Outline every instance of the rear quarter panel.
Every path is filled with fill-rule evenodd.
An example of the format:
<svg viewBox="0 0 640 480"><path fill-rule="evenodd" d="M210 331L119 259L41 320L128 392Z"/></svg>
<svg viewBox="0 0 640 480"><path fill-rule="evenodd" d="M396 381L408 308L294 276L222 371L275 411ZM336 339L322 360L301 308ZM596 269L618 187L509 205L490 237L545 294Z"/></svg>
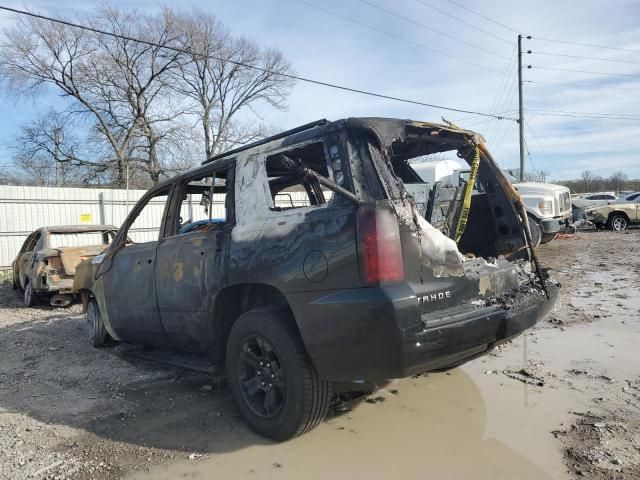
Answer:
<svg viewBox="0 0 640 480"><path fill-rule="evenodd" d="M232 231L229 258L229 285L244 283L262 283L272 285L285 294L300 291L348 288L359 283L355 236L356 207L352 202L336 197L326 205L279 211L273 210L268 185L265 163L266 153L238 157L235 199L237 223Z"/></svg>

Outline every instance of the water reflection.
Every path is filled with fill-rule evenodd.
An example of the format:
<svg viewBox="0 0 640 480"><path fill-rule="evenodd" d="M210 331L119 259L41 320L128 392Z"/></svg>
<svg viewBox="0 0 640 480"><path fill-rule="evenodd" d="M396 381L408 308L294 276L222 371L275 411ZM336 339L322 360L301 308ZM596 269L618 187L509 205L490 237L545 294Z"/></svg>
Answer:
<svg viewBox="0 0 640 480"><path fill-rule="evenodd" d="M442 373L393 383L379 393L387 400L377 404L361 403L348 414L328 420L310 434L283 444L246 444L250 446L195 462L184 462L155 470L138 478L235 478L251 474L256 478L301 479L329 478L406 479L422 478L445 479L531 479L540 480L553 478L547 471L499 439L487 434L487 420L484 399L471 377L460 368L446 374ZM225 439L212 439L211 452L223 450L215 445ZM390 389L398 389L398 395L391 394Z"/></svg>

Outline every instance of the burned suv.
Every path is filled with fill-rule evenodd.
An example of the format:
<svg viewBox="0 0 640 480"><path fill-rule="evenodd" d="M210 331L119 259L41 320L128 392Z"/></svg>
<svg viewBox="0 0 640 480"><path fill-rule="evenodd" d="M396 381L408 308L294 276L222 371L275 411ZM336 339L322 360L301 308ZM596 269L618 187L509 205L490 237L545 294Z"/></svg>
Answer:
<svg viewBox="0 0 640 480"><path fill-rule="evenodd" d="M363 390L368 383L456 366L483 354L535 324L555 305L557 286L538 265L531 245L526 213L517 194L495 164L478 134L451 126L395 119L354 118L332 122L318 121L213 158L197 168L155 186L137 203L107 252L85 262L73 286L82 293L95 347L119 340L203 355L225 368L230 388L242 416L256 432L282 441L312 429L324 418L336 393ZM412 158L454 150L472 166L469 180L456 187L424 184L411 167ZM150 214L154 210L161 220L158 236L136 239L133 225Z"/></svg>

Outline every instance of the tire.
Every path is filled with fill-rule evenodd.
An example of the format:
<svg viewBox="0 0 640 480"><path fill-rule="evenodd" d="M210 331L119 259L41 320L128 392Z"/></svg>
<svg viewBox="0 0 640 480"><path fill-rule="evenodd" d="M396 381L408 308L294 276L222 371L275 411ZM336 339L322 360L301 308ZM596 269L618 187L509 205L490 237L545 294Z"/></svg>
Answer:
<svg viewBox="0 0 640 480"><path fill-rule="evenodd" d="M542 237L542 230L537 220L531 217L528 217L532 242L534 249L540 245Z"/></svg>
<svg viewBox="0 0 640 480"><path fill-rule="evenodd" d="M17 291L19 286L16 278L15 271L12 271L12 288Z"/></svg>
<svg viewBox="0 0 640 480"><path fill-rule="evenodd" d="M252 429L263 436L282 441L298 436L316 427L325 417L329 409L332 396L332 384L320 379L304 348L289 312L280 309L264 308L252 310L241 315L232 328L227 342L226 365L228 380L233 396L243 418Z"/></svg>
<svg viewBox="0 0 640 480"><path fill-rule="evenodd" d="M558 235L558 233L543 233L541 237L541 241L540 242L541 244L545 244L550 242L555 239Z"/></svg>
<svg viewBox="0 0 640 480"><path fill-rule="evenodd" d="M25 286L23 299L25 307L34 307L37 303L37 294L33 291L32 287L31 282L27 280Z"/></svg>
<svg viewBox="0 0 640 480"><path fill-rule="evenodd" d="M90 345L95 348L101 348L107 345L108 341L108 334L100 313L98 305L95 301L90 301L87 307L86 320L88 324L89 330Z"/></svg>
<svg viewBox="0 0 640 480"><path fill-rule="evenodd" d="M613 230L618 231L623 231L627 229L629 225L629 222L626 216L619 214L615 214L610 217L608 224L608 227Z"/></svg>

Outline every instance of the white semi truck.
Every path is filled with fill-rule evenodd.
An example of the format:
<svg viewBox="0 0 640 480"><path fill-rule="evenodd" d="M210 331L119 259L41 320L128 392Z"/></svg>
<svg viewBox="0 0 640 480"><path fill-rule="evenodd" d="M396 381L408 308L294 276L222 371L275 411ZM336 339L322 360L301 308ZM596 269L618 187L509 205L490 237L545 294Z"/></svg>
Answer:
<svg viewBox="0 0 640 480"><path fill-rule="evenodd" d="M561 232L569 228L572 222L572 211L570 191L567 187L555 184L535 182L522 182L505 172L505 174L519 193L529 216L530 229L535 246L550 242ZM435 161L418 161L411 165L423 182L428 183L433 186L437 182L448 184L457 185L462 177L464 181L469 175L469 166L454 160L439 160Z"/></svg>

